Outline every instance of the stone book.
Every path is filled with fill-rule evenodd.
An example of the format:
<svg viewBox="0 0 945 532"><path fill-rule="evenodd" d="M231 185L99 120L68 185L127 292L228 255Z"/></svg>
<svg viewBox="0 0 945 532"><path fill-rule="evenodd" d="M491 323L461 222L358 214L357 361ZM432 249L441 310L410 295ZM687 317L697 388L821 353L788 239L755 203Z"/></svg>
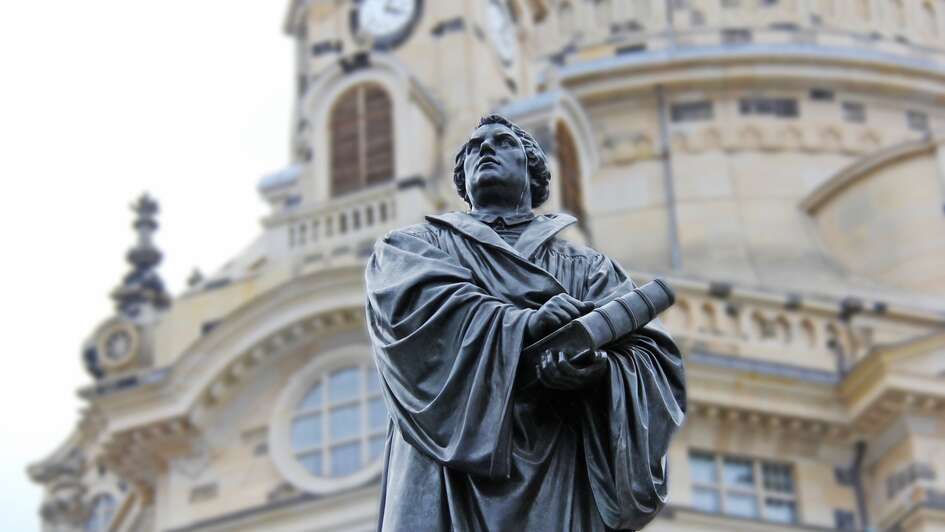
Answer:
<svg viewBox="0 0 945 532"><path fill-rule="evenodd" d="M537 368L541 353L547 350L571 353L570 362L577 366L581 366L593 351L624 336L632 333L642 327L675 303L675 293L668 283L660 278L654 280L593 310L561 327L524 349L518 366L517 387L524 389L532 386L538 382Z"/></svg>

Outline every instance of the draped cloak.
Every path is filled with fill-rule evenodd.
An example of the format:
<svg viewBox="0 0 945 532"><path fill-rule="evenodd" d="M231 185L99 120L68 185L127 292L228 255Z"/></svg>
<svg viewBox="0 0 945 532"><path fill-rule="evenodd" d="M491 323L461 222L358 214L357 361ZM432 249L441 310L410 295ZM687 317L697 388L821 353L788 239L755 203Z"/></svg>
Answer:
<svg viewBox="0 0 945 532"><path fill-rule="evenodd" d="M593 386L577 391L551 390L540 385L524 391L513 386L528 315L560 292L601 305L635 287L620 266L599 252L556 238L556 234L576 220L569 215L542 215L534 219L512 247L485 224L462 212L427 217L427 222L391 232L377 242L366 271L368 326L390 418L383 475L379 530L386 531L589 531L636 530L648 523L665 504L667 493L667 452L671 437L683 421L686 407L683 365L678 348L658 320L606 346L609 367L606 376Z"/></svg>

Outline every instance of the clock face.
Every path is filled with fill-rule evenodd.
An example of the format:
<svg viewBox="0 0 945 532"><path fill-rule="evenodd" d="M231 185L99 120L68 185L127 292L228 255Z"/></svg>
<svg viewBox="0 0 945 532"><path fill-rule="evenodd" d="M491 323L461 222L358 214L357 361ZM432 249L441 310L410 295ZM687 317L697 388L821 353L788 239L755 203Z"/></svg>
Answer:
<svg viewBox="0 0 945 532"><path fill-rule="evenodd" d="M370 36L378 44L382 45L386 44L395 45L405 38L419 15L420 7L420 0L361 0L357 10L357 17L356 32Z"/></svg>
<svg viewBox="0 0 945 532"><path fill-rule="evenodd" d="M507 66L513 64L517 56L517 44L516 29L507 4L505 0L488 0L487 9L487 26L490 38L502 62Z"/></svg>
<svg viewBox="0 0 945 532"><path fill-rule="evenodd" d="M106 340L105 351L105 355L110 359L114 361L120 360L127 355L131 347L132 340L130 335L127 331L119 330L109 335Z"/></svg>

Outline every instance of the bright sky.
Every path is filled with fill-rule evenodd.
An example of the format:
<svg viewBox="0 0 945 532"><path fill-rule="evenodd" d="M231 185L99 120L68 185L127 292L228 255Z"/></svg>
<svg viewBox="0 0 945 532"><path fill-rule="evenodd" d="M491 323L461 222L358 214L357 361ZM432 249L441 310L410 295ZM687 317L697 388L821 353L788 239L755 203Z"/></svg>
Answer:
<svg viewBox="0 0 945 532"><path fill-rule="evenodd" d="M6 186L0 198L0 234L5 250L0 275L4 282L0 307L6 365L0 378L0 496L0 531L37 531L40 491L26 476L25 467L52 452L74 428L82 402L74 392L90 381L80 362L80 343L113 311L108 295L128 269L123 256L133 242L129 204L145 190L162 203L157 243L166 255L160 272L173 294L180 292L195 265L209 274L257 235L265 208L254 187L260 176L286 165L292 99L294 46L281 30L287 0L166 0L159 2L116 0L49 0L7 2L0 11L0 177Z"/></svg>

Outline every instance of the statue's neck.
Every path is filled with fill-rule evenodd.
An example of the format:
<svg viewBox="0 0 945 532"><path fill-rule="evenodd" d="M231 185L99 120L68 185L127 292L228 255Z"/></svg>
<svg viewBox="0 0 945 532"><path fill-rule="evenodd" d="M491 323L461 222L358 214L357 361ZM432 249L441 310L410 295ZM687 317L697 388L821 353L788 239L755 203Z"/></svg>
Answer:
<svg viewBox="0 0 945 532"><path fill-rule="evenodd" d="M486 205L482 206L475 206L471 211L482 214L487 214L505 217L512 216L525 215L531 213L531 208L524 205L509 206L495 205Z"/></svg>

